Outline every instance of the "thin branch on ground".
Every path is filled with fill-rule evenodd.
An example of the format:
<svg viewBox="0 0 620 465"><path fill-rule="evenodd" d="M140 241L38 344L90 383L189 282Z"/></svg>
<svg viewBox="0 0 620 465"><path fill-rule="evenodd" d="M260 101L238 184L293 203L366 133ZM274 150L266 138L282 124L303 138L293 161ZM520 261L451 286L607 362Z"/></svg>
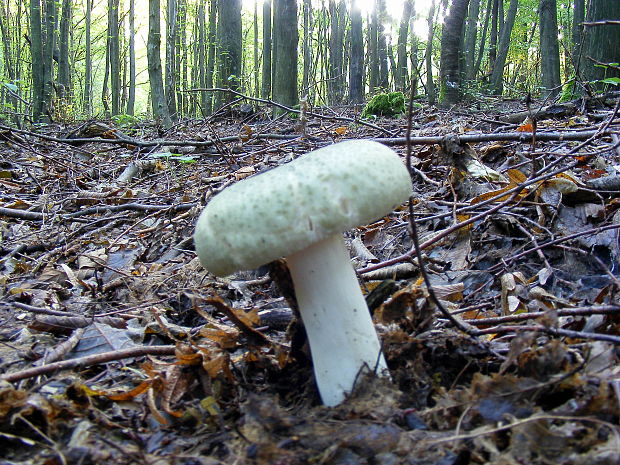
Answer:
<svg viewBox="0 0 620 465"><path fill-rule="evenodd" d="M0 375L0 380L12 382L52 373L62 370L80 368L86 367L129 358L139 357L147 355L174 355L176 348L174 345L161 345L157 346L142 346L126 349L113 351L56 362L45 365L11 373Z"/></svg>

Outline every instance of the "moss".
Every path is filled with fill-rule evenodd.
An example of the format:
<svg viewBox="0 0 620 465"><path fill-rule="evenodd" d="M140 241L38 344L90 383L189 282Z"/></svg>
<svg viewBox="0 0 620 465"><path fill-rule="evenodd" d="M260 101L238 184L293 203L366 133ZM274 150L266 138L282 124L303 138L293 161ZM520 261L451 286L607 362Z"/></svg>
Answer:
<svg viewBox="0 0 620 465"><path fill-rule="evenodd" d="M405 100L403 92L391 92L389 93L383 93L375 95L367 104L362 112L362 117L367 118L372 115L379 116L384 116L395 117L405 112Z"/></svg>

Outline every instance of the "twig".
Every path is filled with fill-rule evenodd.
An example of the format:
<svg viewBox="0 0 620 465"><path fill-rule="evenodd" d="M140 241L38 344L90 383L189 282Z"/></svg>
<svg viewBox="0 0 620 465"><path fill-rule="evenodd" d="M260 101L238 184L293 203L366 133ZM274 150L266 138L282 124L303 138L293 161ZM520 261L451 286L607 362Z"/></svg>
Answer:
<svg viewBox="0 0 620 465"><path fill-rule="evenodd" d="M541 325L531 325L527 326L515 325L507 325L505 326L497 326L478 330L478 334L496 334L518 332L531 332L546 333L555 336L562 337L566 337L578 339L586 339L610 342L616 344L620 344L620 336L606 334L569 330L565 329L548 327Z"/></svg>
<svg viewBox="0 0 620 465"><path fill-rule="evenodd" d="M160 345L158 346L143 346L120 350L107 352L53 363L8 374L1 375L0 380L12 382L67 369L71 369L100 364L112 361L149 355L174 355L176 347L173 345Z"/></svg>
<svg viewBox="0 0 620 465"><path fill-rule="evenodd" d="M460 434L434 440L427 443L430 445L437 445L442 443L467 439L471 439L486 435L494 434L498 432L507 430L519 426L533 422L546 420L553 421L562 420L560 421L579 422L591 422L604 425L609 428L614 432L616 432L615 425L605 422L595 418L571 416L566 416L541 414L539 415L534 415L527 418L517 420L511 423L497 427L490 428L482 427L468 433Z"/></svg>
<svg viewBox="0 0 620 465"><path fill-rule="evenodd" d="M530 143L532 139L532 132L510 132L508 133L474 134L461 134L457 135L458 139L463 143L474 143L504 141L512 141L526 143ZM584 141L594 136L609 136L618 131L608 130L600 132L593 130L585 131L564 131L542 132L537 131L536 136L536 141ZM435 136L413 137L410 140L412 145L429 145L440 144L445 138L455 136L453 135L447 135L443 136ZM371 138L370 140L380 142L386 145L405 145L407 141L406 137L400 137L396 138Z"/></svg>
<svg viewBox="0 0 620 465"><path fill-rule="evenodd" d="M459 330L472 337L477 335L478 330L469 326L452 315L445 307L438 298L430 281L426 268L419 240L418 232L413 208L414 202L414 197L412 193L409 199L408 205L409 217L409 222L411 229L411 236L414 246L415 254L417 257L418 267L426 285L427 290L431 299L442 314ZM408 109L408 114L406 136L407 141L406 156L406 166L409 172L410 177L412 180L415 173L413 169L411 161L412 155L412 147L411 140L414 90L412 86Z"/></svg>
<svg viewBox="0 0 620 465"><path fill-rule="evenodd" d="M611 224L609 225L586 230L566 236L551 240L529 249L508 257L501 262L491 267L486 271L491 272L495 272L502 266L529 254L537 251L543 248L551 246L583 236L588 235L594 235L612 229L620 229L620 224Z"/></svg>
<svg viewBox="0 0 620 465"><path fill-rule="evenodd" d="M523 313L498 317L494 317L474 319L464 319L470 324L476 326L497 325L509 322L517 322L535 319L544 316L546 312L533 312L529 313ZM588 316L596 314L620 314L620 306L616 305L602 305L604 306L580 307L568 309L557 310L557 317L574 316Z"/></svg>

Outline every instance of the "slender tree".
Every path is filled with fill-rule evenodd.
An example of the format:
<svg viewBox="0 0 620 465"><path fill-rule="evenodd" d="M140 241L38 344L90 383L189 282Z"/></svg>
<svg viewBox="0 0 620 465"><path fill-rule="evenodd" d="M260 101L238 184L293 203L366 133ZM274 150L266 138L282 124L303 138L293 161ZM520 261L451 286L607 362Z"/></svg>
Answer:
<svg viewBox="0 0 620 465"><path fill-rule="evenodd" d="M379 20L379 7L377 2L375 0L371 14L368 30L368 37L369 59L368 65L369 83L370 91L373 92L380 86L380 68L379 59L378 42Z"/></svg>
<svg viewBox="0 0 620 465"><path fill-rule="evenodd" d="M498 33L499 13L499 8L500 0L492 0L491 13L491 28L490 33L489 58L489 66L492 72L492 67L495 63L497 58L497 46L499 31Z"/></svg>
<svg viewBox="0 0 620 465"><path fill-rule="evenodd" d="M488 0L486 8L485 19L484 19L482 36L479 42L478 52L476 61L474 67L472 71L474 77L477 75L481 68L482 62L484 55L484 49L489 29L492 7L492 2L495 0Z"/></svg>
<svg viewBox="0 0 620 465"><path fill-rule="evenodd" d="M165 53L165 93L168 109L172 119L177 119L177 113L176 95L177 81L176 56L177 50L176 46L177 40L177 0L167 0L167 6L166 11L167 15L166 30Z"/></svg>
<svg viewBox="0 0 620 465"><path fill-rule="evenodd" d="M274 60L277 64L273 86L273 98L276 102L290 106L295 106L298 102L297 83L298 51L297 0L274 0L274 35L275 49Z"/></svg>
<svg viewBox="0 0 620 465"><path fill-rule="evenodd" d="M166 128L170 127L172 123L165 97L160 50L161 35L160 0L149 0L149 30L147 44L147 49L148 71L150 84L153 115Z"/></svg>
<svg viewBox="0 0 620 465"><path fill-rule="evenodd" d="M57 43L56 38L56 34L58 19L57 5L55 0L45 0L45 7L44 35L43 58L44 65L43 72L44 86L43 90L45 105L47 106L46 111L49 117L52 117L53 109L54 81L54 75L53 71L54 65L54 55Z"/></svg>
<svg viewBox="0 0 620 465"><path fill-rule="evenodd" d="M467 16L464 49L465 74L467 79L475 79L475 53L478 28L477 24L479 15L480 4L480 0L470 0L469 11Z"/></svg>
<svg viewBox="0 0 620 465"><path fill-rule="evenodd" d="M62 0L62 9L60 25L59 44L58 76L57 79L59 97L66 99L70 97L71 85L70 60L69 53L70 31L72 19L72 6L70 0Z"/></svg>
<svg viewBox="0 0 620 465"><path fill-rule="evenodd" d="M413 0L405 0L403 4L403 10L399 27L397 47L397 65L394 71L394 76L395 86L397 90L405 90L408 75L407 60L407 49L409 25L413 7Z"/></svg>
<svg viewBox="0 0 620 465"><path fill-rule="evenodd" d="M47 103L45 99L44 88L44 71L45 65L43 55L42 14L40 0L30 0L30 25L32 73L32 115L35 122L44 120Z"/></svg>
<svg viewBox="0 0 620 465"><path fill-rule="evenodd" d="M541 84L545 97L555 97L559 94L560 88L560 63L558 38L557 5L556 0L540 0L539 10L541 67Z"/></svg>
<svg viewBox="0 0 620 465"><path fill-rule="evenodd" d="M361 11L358 4L354 3L351 8L351 27L349 71L349 99L351 103L362 103L364 99L364 87L363 83L364 71L364 50Z"/></svg>
<svg viewBox="0 0 620 465"><path fill-rule="evenodd" d="M176 98L178 115L184 115L186 111L187 93L183 92L188 89L188 85L189 79L188 75L189 69L189 59L188 52L189 48L187 44L187 11L188 9L187 0L178 0L177 15L177 30L175 47L177 48L175 67L177 75L176 81L177 85L176 90L177 94Z"/></svg>
<svg viewBox="0 0 620 465"><path fill-rule="evenodd" d="M120 114L121 87L120 47L119 24L119 0L108 0L108 38L109 42L107 59L108 63L111 89L110 90L111 109L112 115L116 115Z"/></svg>
<svg viewBox="0 0 620 465"><path fill-rule="evenodd" d="M259 74L260 64L259 47L258 22L259 24L258 15L258 0L254 0L253 23L253 68L252 72L254 77L254 90L254 95L259 95Z"/></svg>
<svg viewBox="0 0 620 465"><path fill-rule="evenodd" d="M263 0L263 9L262 50L263 59L262 66L261 96L268 99L271 95L272 79L272 10L271 6L272 0Z"/></svg>
<svg viewBox="0 0 620 465"><path fill-rule="evenodd" d="M303 64L302 87L302 94L307 96L310 92L310 76L312 68L312 59L313 55L312 44L312 35L313 31L312 22L312 7L311 0L303 0L303 28L304 32L303 39Z"/></svg>
<svg viewBox="0 0 620 465"><path fill-rule="evenodd" d="M327 80L328 94L328 102L331 104L341 103L344 91L344 70L343 66L344 56L345 8L344 1L329 0L329 7L330 28L329 43L328 82Z"/></svg>
<svg viewBox="0 0 620 465"><path fill-rule="evenodd" d="M435 105L436 101L436 90L433 78L433 69L432 58L433 48L434 26L435 4L435 0L431 0L431 4L427 18L428 30L427 43L425 53L426 79L426 87L428 99L430 105Z"/></svg>
<svg viewBox="0 0 620 465"><path fill-rule="evenodd" d="M218 2L215 0L210 0L209 13L209 26L207 39L208 49L207 56L208 54L205 82L205 88L213 88L216 57L217 17L217 8ZM213 93L209 92L206 99L206 103L203 110L206 115L211 114L213 105Z"/></svg>
<svg viewBox="0 0 620 465"><path fill-rule="evenodd" d="M573 0L573 13L571 34L572 42L572 64L575 69L578 70L580 59L581 61L583 36L583 28L582 24L585 20L585 0Z"/></svg>
<svg viewBox="0 0 620 465"><path fill-rule="evenodd" d="M218 83L219 87L237 90L240 88L242 57L242 39L241 16L241 0L218 0L218 22L217 35L218 57L218 75L219 79ZM234 97L227 93L218 93L218 104L229 102Z"/></svg>
<svg viewBox="0 0 620 465"><path fill-rule="evenodd" d="M206 65L207 59L206 55L207 51L206 34L206 0L199 0L197 8L197 34L198 39L195 44L195 65L196 81L194 85L202 89L206 88ZM200 105L203 111L207 108L207 92L203 90L200 93Z"/></svg>
<svg viewBox="0 0 620 465"><path fill-rule="evenodd" d="M462 94L461 90L462 80L461 60L462 42L461 40L464 21L466 17L469 0L453 0L448 15L445 19L442 35L441 44L440 81L440 104L445 106L457 103L460 99Z"/></svg>
<svg viewBox="0 0 620 465"><path fill-rule="evenodd" d="M129 39L129 82L127 106L126 113L129 115L134 115L135 110L136 90L136 65L135 42L135 0L130 0L129 9L129 29L128 33Z"/></svg>
<svg viewBox="0 0 620 465"><path fill-rule="evenodd" d="M620 73L616 64L620 62L620 25L614 24L599 24L586 27L585 36L583 44L584 50L582 54L581 67L583 77L588 81L592 81L591 85L595 88L602 89L605 84L592 82L607 78L620 77ZM611 20L620 21L620 0L590 0L588 5L586 18L589 23L599 23ZM616 65L607 66L612 63Z"/></svg>
<svg viewBox="0 0 620 465"><path fill-rule="evenodd" d="M503 91L503 72L507 57L510 43L510 38L515 21L518 7L518 0L510 0L509 9L505 19L501 30L501 34L498 45L498 51L496 60L493 66L493 71L491 75L490 82L491 89L500 96Z"/></svg>
<svg viewBox="0 0 620 465"><path fill-rule="evenodd" d="M92 0L86 0L85 23L85 61L84 66L85 66L83 110L86 116L90 116L92 112L92 62L91 39L91 24L92 4Z"/></svg>
<svg viewBox="0 0 620 465"><path fill-rule="evenodd" d="M379 63L379 86L386 90L389 88L389 68L388 61L389 63L387 39L385 32L385 26L387 17L386 4L386 0L376 0L377 4L378 12L377 44Z"/></svg>
<svg viewBox="0 0 620 465"><path fill-rule="evenodd" d="M10 11L7 3L6 10L0 7L0 31L2 38L3 63L5 67L5 76L8 80L10 86L16 86L15 90L10 91L7 99L13 112L13 121L18 128L21 128L21 119L18 113L21 102L18 98L17 87L16 85L19 81L17 75L17 60L11 43L11 39L9 31L9 27ZM19 8L22 8L20 3Z"/></svg>

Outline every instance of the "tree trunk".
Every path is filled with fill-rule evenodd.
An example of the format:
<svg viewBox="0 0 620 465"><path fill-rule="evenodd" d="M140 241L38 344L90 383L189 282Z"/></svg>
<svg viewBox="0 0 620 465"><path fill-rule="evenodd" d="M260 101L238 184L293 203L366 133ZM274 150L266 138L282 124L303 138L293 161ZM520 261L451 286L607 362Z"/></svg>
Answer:
<svg viewBox="0 0 620 465"><path fill-rule="evenodd" d="M260 61L258 41L258 0L254 0L253 29L254 38L253 39L253 66L252 73L254 77L253 95L259 95L259 77Z"/></svg>
<svg viewBox="0 0 620 465"><path fill-rule="evenodd" d="M176 45L177 51L176 55L177 85L177 114L181 116L187 113L187 95L184 91L188 89L188 83L189 79L188 74L190 68L189 63L187 39L187 11L188 9L187 0L178 0L177 31L177 40Z"/></svg>
<svg viewBox="0 0 620 465"><path fill-rule="evenodd" d="M364 99L364 87L363 83L364 61L364 46L363 41L362 18L360 9L358 5L354 4L351 9L351 28L349 72L349 98L350 102L355 104L362 103Z"/></svg>
<svg viewBox="0 0 620 465"><path fill-rule="evenodd" d="M378 11L379 19L377 33L378 54L379 60L379 86L385 90L389 90L389 79L388 50L385 32L385 22L387 18L386 4L384 0L376 0L378 5Z"/></svg>
<svg viewBox="0 0 620 465"><path fill-rule="evenodd" d="M484 55L484 49L488 32L491 14L493 0L488 0L486 10L485 18L483 28L482 36L479 43L478 51L478 55L473 71L474 78L480 70L482 62Z"/></svg>
<svg viewBox="0 0 620 465"><path fill-rule="evenodd" d="M19 92L19 82L17 77L15 64L17 58L11 45L11 39L9 33L9 27L10 13L8 3L5 11L0 9L0 32L2 36L2 46L4 64L6 71L6 76L10 82L6 84L15 87L11 89L8 96L9 107L13 112L13 120L17 128L21 128L21 120L19 115L20 111L20 102L18 98Z"/></svg>
<svg viewBox="0 0 620 465"><path fill-rule="evenodd" d="M150 84L153 113L154 118L160 122L167 128L171 127L172 123L166 101L165 97L160 52L161 30L160 19L160 0L149 0L149 28L147 44L147 49L148 71Z"/></svg>
<svg viewBox="0 0 620 465"><path fill-rule="evenodd" d="M498 27L499 4L500 0L492 0L491 17L490 46L489 44L489 65L492 74L492 67L495 63L497 58Z"/></svg>
<svg viewBox="0 0 620 465"><path fill-rule="evenodd" d="M207 51L206 36L206 22L205 18L206 14L206 7L205 9L206 0L200 0L197 7L197 37L198 39L195 45L195 62L197 65L195 70L197 87L202 89L206 88L206 55ZM200 95L200 106L202 111L205 111L207 104L207 92L201 90Z"/></svg>
<svg viewBox="0 0 620 465"><path fill-rule="evenodd" d="M219 15L218 20L217 36L218 56L218 86L224 88L229 88L235 90L240 88L242 50L241 6L241 0L218 0L218 11ZM216 97L218 106L229 102L233 99L233 95L228 93L218 93Z"/></svg>
<svg viewBox="0 0 620 465"><path fill-rule="evenodd" d="M409 26L413 8L413 4L412 0L405 0L399 28L397 47L397 64L394 70L394 74L395 88L402 91L406 88L406 84L408 75L407 58L407 49Z"/></svg>
<svg viewBox="0 0 620 465"><path fill-rule="evenodd" d="M373 9L371 13L371 18L369 22L368 34L369 52L369 59L368 68L370 92L374 93L380 85L380 71L378 47L378 36L377 36L379 28L379 12L378 3L375 1L373 5Z"/></svg>
<svg viewBox="0 0 620 465"><path fill-rule="evenodd" d="M426 88L428 97L429 105L436 105L436 91L433 77L432 56L433 48L434 26L435 4L435 0L432 0L427 19L428 29L427 43L425 53L426 75Z"/></svg>
<svg viewBox="0 0 620 465"><path fill-rule="evenodd" d="M543 90L543 96L554 98L559 94L560 88L560 63L558 37L557 8L556 0L540 0L539 9L540 35L541 75L541 82Z"/></svg>
<svg viewBox="0 0 620 465"><path fill-rule="evenodd" d="M33 120L37 122L45 120L45 110L46 104L44 92L44 70L45 66L43 56L43 45L41 5L39 0L30 0L30 25L31 47L32 75L32 108Z"/></svg>
<svg viewBox="0 0 620 465"><path fill-rule="evenodd" d="M497 95L501 95L503 91L503 71L507 58L510 42L510 37L515 21L518 5L518 0L511 0L510 3L508 13L504 22L498 46L498 51L496 61L493 67L493 72L490 79L490 87Z"/></svg>
<svg viewBox="0 0 620 465"><path fill-rule="evenodd" d="M605 25L587 26L583 48L584 46L581 68L583 76L587 81L595 81L613 77L620 77L620 72L616 66L620 61L620 25ZM620 21L620 0L590 0L586 17L588 22L598 22L608 20ZM601 83L590 83L595 90L603 90L605 85ZM606 66L610 63L616 63L615 68Z"/></svg>
<svg viewBox="0 0 620 465"><path fill-rule="evenodd" d="M461 67L462 35L463 26L467 13L468 4L469 0L453 0L448 16L445 18L441 42L440 81L440 104L443 106L448 106L459 102L461 97L462 75Z"/></svg>
<svg viewBox="0 0 620 465"><path fill-rule="evenodd" d="M273 99L277 102L289 106L295 106L298 102L297 84L298 46L297 5L296 0L274 0L274 36L275 46L274 61L277 63L275 77L273 85Z"/></svg>
<svg viewBox="0 0 620 465"><path fill-rule="evenodd" d="M413 95L417 95L418 88L420 75L419 48L419 40L417 36L414 31L415 10L412 8L412 15L410 19L410 37L411 43L410 62L411 74L410 84L411 88L410 90Z"/></svg>
<svg viewBox="0 0 620 465"><path fill-rule="evenodd" d="M310 101L314 100L310 96L310 76L312 68L312 60L313 52L311 43L312 37L312 9L311 0L303 0L303 27L304 31L303 46L303 66L302 89L302 94Z"/></svg>
<svg viewBox="0 0 620 465"><path fill-rule="evenodd" d="M43 51L43 57L44 67L43 71L44 79L44 88L43 92L46 109L44 109L51 119L53 112L54 78L53 68L54 66L54 53L56 46L56 36L55 32L57 28L57 9L55 0L46 0L45 7L46 7L45 16L45 35Z"/></svg>
<svg viewBox="0 0 620 465"><path fill-rule="evenodd" d="M83 109L84 113L88 118L92 113L92 63L91 40L91 24L92 4L92 0L86 0L85 25L85 71L84 86Z"/></svg>
<svg viewBox="0 0 620 465"><path fill-rule="evenodd" d="M216 57L217 17L217 0L210 0L209 15L209 30L207 38L208 50L208 57L206 73L205 86L207 88L213 88ZM206 99L206 104L203 111L208 115L212 114L213 106L213 92L208 92Z"/></svg>
<svg viewBox="0 0 620 465"><path fill-rule="evenodd" d="M116 115L120 114L120 98L121 94L120 75L120 51L119 28L119 0L108 0L108 33L109 43L108 54L109 54L110 90L111 109L112 115Z"/></svg>
<svg viewBox="0 0 620 465"><path fill-rule="evenodd" d="M584 28L582 24L585 20L585 0L573 0L573 12L571 36L572 40L572 66L578 71L580 61L582 54L582 48L584 32Z"/></svg>
<svg viewBox="0 0 620 465"><path fill-rule="evenodd" d="M129 115L134 115L135 110L136 90L136 74L135 39L135 0L130 0L129 11L129 51L128 49L129 57L129 82L128 97L126 113Z"/></svg>
<svg viewBox="0 0 620 465"><path fill-rule="evenodd" d="M62 0L62 12L60 26L59 58L58 67L58 88L59 98L68 99L70 98L71 77L70 72L69 49L70 32L72 17L72 8L70 0Z"/></svg>
<svg viewBox="0 0 620 465"><path fill-rule="evenodd" d="M477 34L478 30L477 27L477 23L479 15L480 0L470 0L469 11L466 24L465 41L464 49L465 75L467 79L471 80L475 78L475 54Z"/></svg>
<svg viewBox="0 0 620 465"><path fill-rule="evenodd" d="M343 64L344 42L344 14L345 6L343 1L329 0L329 11L330 25L329 48L328 77L327 85L328 91L328 102L331 104L341 103L343 94L343 81L344 71Z"/></svg>
<svg viewBox="0 0 620 465"><path fill-rule="evenodd" d="M177 24L177 0L167 0L167 15L165 53L165 93L168 110L172 120L177 119L176 90L177 86L176 54Z"/></svg>
<svg viewBox="0 0 620 465"><path fill-rule="evenodd" d="M272 85L272 21L271 0L263 0L263 33L262 31L263 45L262 79L261 88L261 96L265 99L270 98Z"/></svg>

